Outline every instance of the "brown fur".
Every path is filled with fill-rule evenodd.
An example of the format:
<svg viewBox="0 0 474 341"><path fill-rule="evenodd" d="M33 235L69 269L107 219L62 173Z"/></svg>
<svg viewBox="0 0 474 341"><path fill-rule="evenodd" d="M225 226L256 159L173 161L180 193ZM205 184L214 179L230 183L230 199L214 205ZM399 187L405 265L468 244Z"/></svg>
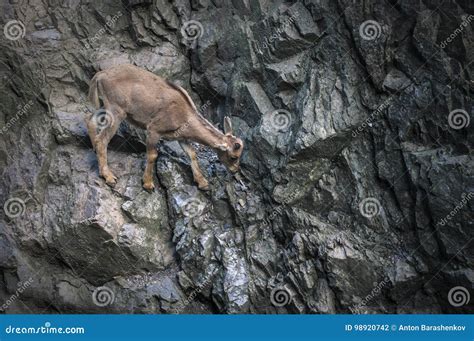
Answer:
<svg viewBox="0 0 474 341"><path fill-rule="evenodd" d="M196 153L188 141L194 141L211 147L216 150L220 159L232 173L238 171L240 158L243 148L242 140L232 135L232 127L229 118L225 118L225 134L217 129L198 112L191 98L184 89L152 73L132 65L119 65L104 71L98 72L93 78L90 85L89 96L90 101L98 110L102 99L103 107L100 111L108 116L108 123L103 127L98 126L96 114L90 114L86 116L86 122L90 138L98 158L100 175L105 178L106 183L113 186L116 182L116 178L109 168L107 162L107 146L122 121L126 118L130 123L147 130L147 162L143 180L144 189L150 190L154 189L153 176L153 169L158 153L156 145L160 139L179 140L184 151L190 156L194 180L200 189L208 189L208 183L198 166Z"/></svg>

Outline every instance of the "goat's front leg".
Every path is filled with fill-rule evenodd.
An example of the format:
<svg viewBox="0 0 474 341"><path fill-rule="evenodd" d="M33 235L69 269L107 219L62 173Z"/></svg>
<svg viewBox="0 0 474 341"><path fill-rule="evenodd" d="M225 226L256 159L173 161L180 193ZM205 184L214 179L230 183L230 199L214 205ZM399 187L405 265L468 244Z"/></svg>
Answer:
<svg viewBox="0 0 474 341"><path fill-rule="evenodd" d="M158 156L158 153L156 145L159 140L159 135L156 133L148 131L147 134L146 146L147 148L147 161L143 177L143 188L148 191L152 191L155 187L153 179L153 174L155 162Z"/></svg>
<svg viewBox="0 0 474 341"><path fill-rule="evenodd" d="M180 142L180 144L183 150L187 153L190 158L191 162L191 165L194 181L198 184L198 188L202 190L209 190L209 186L208 182L204 176L203 175L198 163L196 151L194 149L189 143L184 142Z"/></svg>

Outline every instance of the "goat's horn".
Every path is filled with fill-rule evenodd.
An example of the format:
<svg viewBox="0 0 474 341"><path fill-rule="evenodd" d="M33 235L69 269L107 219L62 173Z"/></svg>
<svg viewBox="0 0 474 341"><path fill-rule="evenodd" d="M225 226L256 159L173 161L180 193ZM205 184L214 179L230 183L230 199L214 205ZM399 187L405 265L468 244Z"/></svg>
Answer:
<svg viewBox="0 0 474 341"><path fill-rule="evenodd" d="M232 134L232 124L231 120L227 115L224 119L224 133L227 134Z"/></svg>

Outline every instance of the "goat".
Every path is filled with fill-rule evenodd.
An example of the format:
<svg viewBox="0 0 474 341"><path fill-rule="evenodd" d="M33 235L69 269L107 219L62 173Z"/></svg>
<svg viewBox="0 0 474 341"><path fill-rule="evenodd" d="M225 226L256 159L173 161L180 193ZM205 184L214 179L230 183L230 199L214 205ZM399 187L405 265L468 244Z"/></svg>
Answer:
<svg viewBox="0 0 474 341"><path fill-rule="evenodd" d="M231 120L226 116L224 120L224 134L216 128L198 112L191 98L183 88L152 73L132 65L127 64L116 66L95 74L91 81L89 92L89 100L98 111L94 113L88 113L85 118L89 136L98 159L100 176L104 178L107 184L112 187L116 184L117 178L108 167L107 158L107 146L119 127L121 122L125 119L132 124L147 131L146 145L147 153L147 161L143 177L143 188L149 192L155 188L153 178L154 165L158 155L156 145L160 139L171 140L178 140L181 146L190 158L193 177L199 189L208 190L209 185L198 164L196 152L188 141L194 141L212 148L216 151L221 162L233 173L239 172L240 164L240 159L243 149L243 143L241 139L233 135ZM100 109L100 101L103 101L103 109Z"/></svg>

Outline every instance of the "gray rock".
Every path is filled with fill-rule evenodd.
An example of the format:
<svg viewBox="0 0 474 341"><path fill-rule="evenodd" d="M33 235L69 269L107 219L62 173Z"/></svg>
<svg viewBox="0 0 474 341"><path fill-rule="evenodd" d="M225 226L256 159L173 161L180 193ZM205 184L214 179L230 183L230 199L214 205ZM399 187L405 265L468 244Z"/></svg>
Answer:
<svg viewBox="0 0 474 341"><path fill-rule="evenodd" d="M0 36L0 207L0 303L8 302L5 313L348 313L356 310L365 313L467 313L473 310L473 300L457 308L447 298L452 287L473 288L473 200L472 67L473 41L468 26L448 43L470 7L460 0L432 6L424 2L399 1L397 6L381 1L269 1L222 0L93 2L88 7L76 1L47 4L39 0L8 2L3 7L4 19L19 18L25 25L25 37L12 41ZM210 192L199 191L193 180L189 160L176 142L160 142L155 182L158 188L152 193L143 191L141 181L145 158L145 132L124 123L109 145L109 165L119 179L113 190L99 177L96 157L91 148L82 116L92 109L87 100L88 83L96 71L130 62L178 83L188 91L204 116L218 126L225 116L231 116L235 130L246 141L239 177L229 174L211 149L196 145L200 164L210 184ZM188 20L199 21L199 38L190 42L180 30ZM289 296L288 304L275 307L270 296L274 288L283 288ZM93 301L98 288L107 291L112 300L102 307ZM454 122L450 113L465 115ZM22 295L10 300L20 287Z"/></svg>
<svg viewBox="0 0 474 341"><path fill-rule="evenodd" d="M384 80L383 85L384 88L388 90L395 91L401 91L409 85L410 85L410 81L402 71L395 69L391 69Z"/></svg>

